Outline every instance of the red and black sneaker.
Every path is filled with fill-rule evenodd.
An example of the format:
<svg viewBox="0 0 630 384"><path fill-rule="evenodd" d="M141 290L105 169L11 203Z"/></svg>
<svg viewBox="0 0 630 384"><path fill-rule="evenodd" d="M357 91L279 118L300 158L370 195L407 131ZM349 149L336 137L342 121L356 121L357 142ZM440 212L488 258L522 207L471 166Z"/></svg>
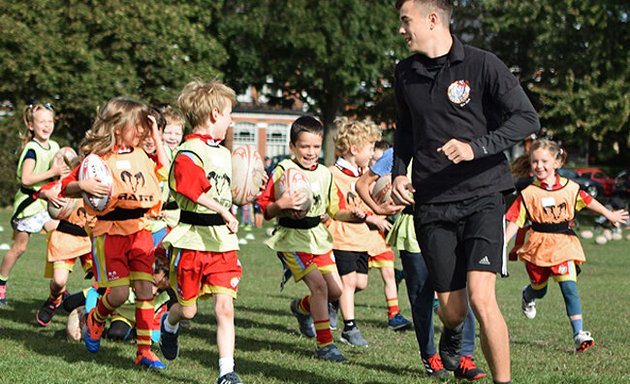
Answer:
<svg viewBox="0 0 630 384"><path fill-rule="evenodd" d="M449 375L447 370L444 367L442 363L441 357L437 353L432 356L426 359L423 358L422 361L426 371L427 375L431 377L436 377L442 379L447 379Z"/></svg>
<svg viewBox="0 0 630 384"><path fill-rule="evenodd" d="M471 355L469 355L460 357L460 362L458 367L454 372L455 377L461 379L465 379L469 381L479 380L486 377L488 375L481 368L477 367Z"/></svg>
<svg viewBox="0 0 630 384"><path fill-rule="evenodd" d="M36 316L37 321L40 326L45 327L49 325L57 309L61 304L61 300L56 303L49 298L44 303L41 308L37 311Z"/></svg>

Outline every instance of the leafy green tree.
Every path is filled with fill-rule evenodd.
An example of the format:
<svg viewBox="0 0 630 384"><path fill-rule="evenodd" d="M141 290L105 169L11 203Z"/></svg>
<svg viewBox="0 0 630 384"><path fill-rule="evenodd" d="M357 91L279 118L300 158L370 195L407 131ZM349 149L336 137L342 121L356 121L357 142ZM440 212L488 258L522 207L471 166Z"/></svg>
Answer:
<svg viewBox="0 0 630 384"><path fill-rule="evenodd" d="M3 32L0 36L0 100L7 100L18 112L2 119L2 132L16 132L22 125L20 112L23 106L32 102L53 102L58 112L55 139L65 144L76 144L90 126L97 107L114 96L125 95L141 99L156 105L172 103L178 91L193 78L212 79L222 76L219 68L227 59L227 53L211 34L211 27L223 1L204 1L174 2L163 0L144 2L124 0L87 1L69 0L51 0L40 2L19 2L0 0L0 28ZM15 156L3 156L2 161L10 162L0 168L15 168ZM12 153L14 147L9 148L0 143L3 153Z"/></svg>
<svg viewBox="0 0 630 384"><path fill-rule="evenodd" d="M472 4L479 12L477 22L468 25L479 28L475 36L507 62L519 67L521 80L526 82L540 114L542 124L568 143L581 143L590 140L597 144L590 147L599 149L599 161L627 155L630 144L630 19L630 3L623 0L596 0L585 1L563 0L537 0L525 2L513 0L489 0Z"/></svg>
<svg viewBox="0 0 630 384"><path fill-rule="evenodd" d="M395 61L404 50L403 42L397 34L398 17L391 0L376 0L368 2L357 0L322 1L312 0L263 0L255 2L243 0L227 0L223 9L223 15L218 24L218 35L229 53L230 59L224 69L228 82L240 88L252 84L261 87L265 85L276 92L269 95L272 99L276 96L283 100L294 98L306 102L311 112L319 115L326 126L325 154L327 163L334 159L334 148L332 138L334 119L345 111L346 107L359 106L369 100L369 95L382 86L381 82L385 76L393 71Z"/></svg>

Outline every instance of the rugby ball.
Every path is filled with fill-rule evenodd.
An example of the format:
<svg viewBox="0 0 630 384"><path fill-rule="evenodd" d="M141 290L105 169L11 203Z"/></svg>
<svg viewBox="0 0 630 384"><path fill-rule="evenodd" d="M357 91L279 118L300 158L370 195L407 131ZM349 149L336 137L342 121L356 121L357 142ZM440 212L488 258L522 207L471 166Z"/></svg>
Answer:
<svg viewBox="0 0 630 384"><path fill-rule="evenodd" d="M612 240L618 241L623 239L623 235L621 233L615 232L612 235Z"/></svg>
<svg viewBox="0 0 630 384"><path fill-rule="evenodd" d="M372 199L379 205L391 202L391 194L392 190L391 177L391 173L386 175L378 178L376 182L373 187L371 194Z"/></svg>
<svg viewBox="0 0 630 384"><path fill-rule="evenodd" d="M78 176L79 180L84 180L92 178L96 178L102 183L109 187L109 193L103 197L97 197L86 192L82 192L83 199L86 205L96 211L100 211L104 210L111 198L112 194L113 179L111 171L105 162L98 156L94 154L90 154L82 161Z"/></svg>
<svg viewBox="0 0 630 384"><path fill-rule="evenodd" d="M58 207L53 204L49 201L47 204L48 208L48 213L52 219L62 220L68 218L77 207L79 199L71 198L64 198L65 203ZM51 191L54 191L58 194L61 190L61 183L59 180L52 189L51 187Z"/></svg>
<svg viewBox="0 0 630 384"><path fill-rule="evenodd" d="M240 206L246 205L254 201L259 192L264 182L265 170L262 158L260 154L250 146L238 146L232 153L231 162L232 160L232 173L231 186L232 200L233 204Z"/></svg>
<svg viewBox="0 0 630 384"><path fill-rule="evenodd" d="M594 235L592 231L590 230L584 230L580 232L580 236L585 239L592 239Z"/></svg>
<svg viewBox="0 0 630 384"><path fill-rule="evenodd" d="M608 240L607 239L604 235L597 235L599 236L595 237L595 242L600 245L604 245L606 244Z"/></svg>
<svg viewBox="0 0 630 384"><path fill-rule="evenodd" d="M85 322L86 315L84 306L80 306L72 311L69 315L67 320L66 327L66 332L68 339L76 341L81 341L84 337L86 330L86 320Z"/></svg>
<svg viewBox="0 0 630 384"><path fill-rule="evenodd" d="M297 191L306 195L307 198L300 208L295 214L295 218L304 218L311 207L313 202L313 194L309 180L303 172L296 168L288 168L276 182L274 186L275 188L276 200L278 200L282 195L288 191Z"/></svg>
<svg viewBox="0 0 630 384"><path fill-rule="evenodd" d="M53 159L54 164L59 167L64 166L64 165L68 167L72 170L78 166L80 161L78 156L76 152L70 147L62 147L55 155Z"/></svg>

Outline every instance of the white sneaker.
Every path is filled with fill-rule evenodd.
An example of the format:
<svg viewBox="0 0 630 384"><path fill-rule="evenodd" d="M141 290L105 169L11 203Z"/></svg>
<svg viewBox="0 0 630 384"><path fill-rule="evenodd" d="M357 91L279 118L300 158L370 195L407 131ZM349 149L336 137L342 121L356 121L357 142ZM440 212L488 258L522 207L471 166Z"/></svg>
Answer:
<svg viewBox="0 0 630 384"><path fill-rule="evenodd" d="M586 331L581 331L576 335L574 337L576 351L580 352L585 350L593 346L594 344L594 340L592 337L590 332Z"/></svg>
<svg viewBox="0 0 630 384"><path fill-rule="evenodd" d="M528 286L524 286L522 289L522 301L521 305L523 313L528 319L533 319L535 318L537 313L536 308L535 300L528 301L524 298L524 294L526 289Z"/></svg>

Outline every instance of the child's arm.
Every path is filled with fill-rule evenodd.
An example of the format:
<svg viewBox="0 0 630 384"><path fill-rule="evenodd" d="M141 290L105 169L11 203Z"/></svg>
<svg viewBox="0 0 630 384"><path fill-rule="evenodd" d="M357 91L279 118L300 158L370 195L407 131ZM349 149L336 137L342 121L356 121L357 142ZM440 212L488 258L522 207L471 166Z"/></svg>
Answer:
<svg viewBox="0 0 630 384"><path fill-rule="evenodd" d="M63 174L67 174L70 170L65 164L60 167L53 161L50 169L44 172L37 174L33 173L36 163L35 159L28 158L24 160L22 167L21 180L22 186L29 187L40 182L50 179Z"/></svg>
<svg viewBox="0 0 630 384"><path fill-rule="evenodd" d="M292 210L299 211L301 205L305 202L307 198L306 194L302 193L298 191L289 191L284 193L279 199L271 203L266 207L265 212L265 217L271 219L277 216L284 210Z"/></svg>
<svg viewBox="0 0 630 384"><path fill-rule="evenodd" d="M197 200L196 203L204 206L209 209L214 211L220 214L227 226L231 233L236 233L238 230L238 223L237 219L233 216L229 209L226 208L219 203L215 200L204 194L201 194Z"/></svg>
<svg viewBox="0 0 630 384"><path fill-rule="evenodd" d="M106 196L110 190L108 186L102 183L96 178L92 178L84 180L78 180L78 175L80 166L77 166L72 172L61 180L61 195L65 197L77 198L81 198L81 192L84 191L95 196L100 198Z"/></svg>
<svg viewBox="0 0 630 384"><path fill-rule="evenodd" d="M509 221L506 227L505 234L505 243L507 244L516 234L519 228L517 224L514 222Z"/></svg>
<svg viewBox="0 0 630 384"><path fill-rule="evenodd" d="M380 230L382 232L388 232L392 227L393 226L391 222L386 219L385 217L376 215L369 215L365 218L365 222L374 226Z"/></svg>
<svg viewBox="0 0 630 384"><path fill-rule="evenodd" d="M369 191L370 190L370 186L378 180L379 176L371 170L369 170L361 176L357 182L355 187L357 192L361 198L372 211L378 215L391 216L396 214L402 210L405 207L401 205L396 205L392 202L384 203L386 204L379 205L373 200Z"/></svg>
<svg viewBox="0 0 630 384"><path fill-rule="evenodd" d="M593 199L587 207L587 208L605 217L614 225L617 226L629 220L629 215L628 211L624 209L612 211L607 208L600 203L595 199Z"/></svg>
<svg viewBox="0 0 630 384"><path fill-rule="evenodd" d="M166 169L170 169L170 161L167 154L163 144L157 123L154 116L149 115L148 117L151 123L152 128L151 129L151 136L155 146L156 150L157 158L159 166L160 166Z"/></svg>

